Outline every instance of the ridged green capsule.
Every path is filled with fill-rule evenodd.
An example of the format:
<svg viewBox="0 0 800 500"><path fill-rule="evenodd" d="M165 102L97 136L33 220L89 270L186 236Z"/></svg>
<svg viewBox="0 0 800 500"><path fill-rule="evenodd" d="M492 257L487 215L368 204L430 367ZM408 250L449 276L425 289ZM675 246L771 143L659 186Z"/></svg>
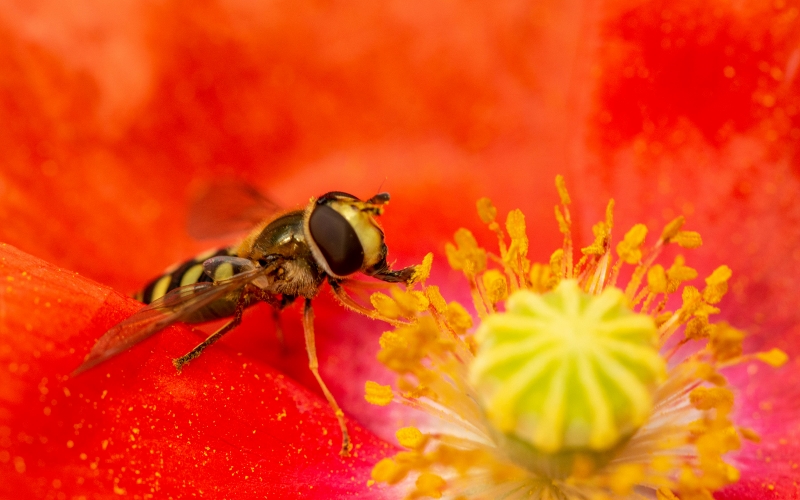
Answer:
<svg viewBox="0 0 800 500"><path fill-rule="evenodd" d="M492 315L481 324L476 334L479 350L470 368L470 380L476 389L487 418L494 428L511 440L529 445L537 452L551 454L578 451L601 453L618 445L646 421L652 409L654 387L666 374L666 365L656 346L656 325L650 316L633 312L620 289L608 288L596 296L583 292L575 280L563 280L554 291L542 295L522 290L512 295L506 303L506 312Z"/></svg>

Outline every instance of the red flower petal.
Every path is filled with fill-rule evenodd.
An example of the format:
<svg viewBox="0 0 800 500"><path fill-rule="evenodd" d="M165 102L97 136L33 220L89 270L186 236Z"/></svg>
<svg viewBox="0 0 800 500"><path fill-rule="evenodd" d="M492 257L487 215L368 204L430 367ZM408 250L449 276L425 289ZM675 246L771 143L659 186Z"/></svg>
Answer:
<svg viewBox="0 0 800 500"><path fill-rule="evenodd" d="M224 347L207 352L178 375L168 361L190 349L198 340L184 327L173 327L107 363L74 378L69 376L93 343L109 327L138 308L137 303L88 280L3 245L0 249L0 272L3 288L0 297L0 399L2 406L0 433L0 495L4 498L42 498L59 494L110 497L112 492L135 497L181 497L189 491L216 497L288 496L306 498L330 498L352 494L369 495L366 485L372 464L382 457L388 446L351 421L350 431L356 445L352 458L339 458L340 432L328 405L267 365Z"/></svg>
<svg viewBox="0 0 800 500"><path fill-rule="evenodd" d="M575 220L585 242L609 197L617 198L617 235L638 221L655 227L682 213L706 244L689 258L705 274L721 262L735 270L730 293L723 305L728 321L752 333L749 348L775 347L800 355L799 313L793 299L800 274L797 192L798 87L797 2L645 2L625 0L607 3L562 2L425 5L406 2L398 5L213 2L187 9L184 4L67 6L57 2L0 6L0 63L5 69L0 96L0 150L0 216L3 239L41 257L126 292L134 290L163 267L204 248L186 238L182 220L192 186L232 173L250 180L290 205L332 188L370 195L381 183L394 197L384 219L391 253L408 265L432 249L442 269L442 244L458 226L475 226L474 199L490 195L501 211L521 207L528 216L533 258L544 262L559 240L551 218L553 173L563 172L574 197ZM332 300L317 300L322 370L347 411L367 422L369 411L350 380L372 373L379 324L341 313ZM759 468L741 484L765 484L791 464L800 411L778 391L797 390L796 365L774 372L763 368L742 383L742 414L754 413L764 396L782 410L761 411L751 424L767 437L760 450L782 450L780 467ZM298 324L290 315L285 322L290 356L281 358L265 311L253 311L221 347L268 359L316 391L304 365ZM446 289L463 287L456 274L442 270L436 281ZM477 230L478 238L490 244L491 234Z"/></svg>

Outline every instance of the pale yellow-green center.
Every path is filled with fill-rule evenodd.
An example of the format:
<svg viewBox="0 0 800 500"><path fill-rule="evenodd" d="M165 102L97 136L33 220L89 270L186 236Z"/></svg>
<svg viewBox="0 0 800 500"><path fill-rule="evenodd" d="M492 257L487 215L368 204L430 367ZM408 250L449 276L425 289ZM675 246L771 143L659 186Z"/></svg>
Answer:
<svg viewBox="0 0 800 500"><path fill-rule="evenodd" d="M553 292L539 294L523 290L514 293L506 303L506 312L493 314L482 323L476 335L479 349L468 373L487 418L497 430L544 453L556 453L570 450L600 452L611 449L628 437L647 420L653 405L652 390L665 375L665 364L656 347L656 325L649 315L632 313L621 290L610 287L598 295L586 294L574 280L563 280Z"/></svg>

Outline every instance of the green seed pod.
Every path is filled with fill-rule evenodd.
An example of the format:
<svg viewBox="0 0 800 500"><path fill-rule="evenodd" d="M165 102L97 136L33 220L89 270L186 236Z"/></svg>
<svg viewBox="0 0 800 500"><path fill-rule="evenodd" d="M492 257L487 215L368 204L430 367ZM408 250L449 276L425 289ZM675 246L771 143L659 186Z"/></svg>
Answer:
<svg viewBox="0 0 800 500"><path fill-rule="evenodd" d="M505 313L494 314L481 324L476 335L480 350L470 368L470 380L476 390L489 423L506 438L529 445L538 453L557 454L576 452L602 453L613 448L626 439L645 422L652 410L654 386L665 377L666 366L656 347L656 326L651 316L631 312L623 293L615 288L607 288L597 297L583 292L574 280L564 280L554 291L541 295L526 291L518 291L507 300Z"/></svg>

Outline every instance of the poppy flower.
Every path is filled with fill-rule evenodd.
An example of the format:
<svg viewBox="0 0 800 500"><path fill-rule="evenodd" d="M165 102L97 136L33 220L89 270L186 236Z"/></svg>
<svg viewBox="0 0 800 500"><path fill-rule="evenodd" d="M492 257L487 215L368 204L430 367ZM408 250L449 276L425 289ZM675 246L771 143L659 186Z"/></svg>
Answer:
<svg viewBox="0 0 800 500"><path fill-rule="evenodd" d="M616 199L615 227L660 226L682 214L704 239L692 262L703 277L723 263L733 271L729 292L720 304L723 320L748 333L743 346L747 352L780 348L790 356L785 368L750 365L727 375L737 391L735 421L762 436L731 457L742 474L738 482L715 493L719 499L791 498L797 494L798 440L797 395L798 313L792 299L798 283L797 142L800 137L796 3L611 2L601 6L572 2L425 5L215 2L200 5L85 2L79 6L45 2L0 6L1 101L0 166L0 393L0 496L12 498L203 497L398 497L404 493L367 484L373 465L397 452L394 431L415 417L400 409L378 409L363 400L364 381L394 381L375 359L384 326L341 309L325 292L314 302L322 374L347 415L357 447L349 460L337 456L337 424L309 371L296 310L284 314L285 350L280 348L269 311L253 308L240 327L177 375L168 360L189 351L201 334L182 324L171 328L105 365L73 379L69 375L102 332L138 309L128 295L168 265L207 249L185 234L186 209L195 191L231 175L252 183L281 204L291 207L328 190L343 190L363 196L389 190L393 200L382 219L391 258L410 266L434 251L433 277L448 300L471 301L461 274L447 269L444 247L458 227L478 225L474 202L488 195L502 214L518 207L528 216L529 257L545 263L561 240L550 215L558 197L551 186L556 173L563 173L571 191L575 247L591 244L591 228L610 197ZM494 235L476 230L477 242L488 247Z"/></svg>

